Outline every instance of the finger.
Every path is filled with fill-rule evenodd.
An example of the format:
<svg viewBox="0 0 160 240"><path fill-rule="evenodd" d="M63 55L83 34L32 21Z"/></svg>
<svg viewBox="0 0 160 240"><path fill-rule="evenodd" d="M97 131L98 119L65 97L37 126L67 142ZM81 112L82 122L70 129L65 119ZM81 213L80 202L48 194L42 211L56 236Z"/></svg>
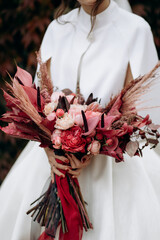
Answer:
<svg viewBox="0 0 160 240"><path fill-rule="evenodd" d="M53 184L54 182L54 174L52 170L51 172L51 178Z"/></svg>
<svg viewBox="0 0 160 240"><path fill-rule="evenodd" d="M56 175L61 176L64 178L66 176L58 170L55 166L52 166L52 170Z"/></svg>
<svg viewBox="0 0 160 240"><path fill-rule="evenodd" d="M62 156L59 156L54 154L54 158L55 158L62 161L66 163L69 163L69 161L66 157Z"/></svg>
<svg viewBox="0 0 160 240"><path fill-rule="evenodd" d="M71 167L73 168L77 168L75 163L71 156L68 154L66 154L66 155L70 162Z"/></svg>
<svg viewBox="0 0 160 240"><path fill-rule="evenodd" d="M71 158L74 163L74 168L81 168L82 163L81 162L80 160L76 158L73 154L70 154Z"/></svg>
<svg viewBox="0 0 160 240"><path fill-rule="evenodd" d="M59 163L58 164L55 160L55 163L52 165L59 169L66 170L66 171L69 170L69 166L63 165Z"/></svg>
<svg viewBox="0 0 160 240"><path fill-rule="evenodd" d="M70 174L74 176L72 177L78 177L80 175L81 171L80 169L74 171L70 169L68 172Z"/></svg>
<svg viewBox="0 0 160 240"><path fill-rule="evenodd" d="M82 158L82 162L86 163L84 162L90 162L91 159L93 155L91 153L90 155L86 155L83 157Z"/></svg>
<svg viewBox="0 0 160 240"><path fill-rule="evenodd" d="M57 155L54 153L54 151L48 148L47 148L46 152L49 158L56 158L60 160L65 162L66 160L68 163L68 159L66 157Z"/></svg>

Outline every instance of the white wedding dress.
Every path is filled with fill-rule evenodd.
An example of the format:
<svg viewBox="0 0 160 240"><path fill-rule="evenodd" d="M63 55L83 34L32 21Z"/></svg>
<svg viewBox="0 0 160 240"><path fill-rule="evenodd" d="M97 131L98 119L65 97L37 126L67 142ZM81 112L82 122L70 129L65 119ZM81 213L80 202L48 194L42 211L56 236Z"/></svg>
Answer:
<svg viewBox="0 0 160 240"><path fill-rule="evenodd" d="M134 78L151 70L158 60L150 28L146 22L141 18L118 7L112 0L109 6L104 12L98 14L93 32L88 36L90 28L90 16L81 9L79 15L77 8L64 16L63 20L70 22L62 25L54 20L49 26L46 33L41 47L42 57L44 61L52 57L51 64L51 74L54 85L60 89L69 88L75 92L77 78L80 79L80 88L82 93L86 98L92 91L95 97L101 98L103 104L107 103L112 95L117 93L123 87L128 63L130 63L131 68ZM115 163L113 158L102 156L95 157L89 166L84 170L79 178L80 184L84 198L88 204L87 209L95 230L89 230L89 232L83 234L83 240L160 240L160 146L155 150L146 149L143 158L125 156L125 161L120 163ZM39 197L42 191L43 187L50 175L50 167L46 156L43 149L38 146L38 143L30 142L22 153L5 180L0 191L0 239L5 240L36 240L41 232L36 224L31 225L31 217L26 215L26 211L30 208L30 203ZM160 115L159 109L156 110L157 116L157 123Z"/></svg>

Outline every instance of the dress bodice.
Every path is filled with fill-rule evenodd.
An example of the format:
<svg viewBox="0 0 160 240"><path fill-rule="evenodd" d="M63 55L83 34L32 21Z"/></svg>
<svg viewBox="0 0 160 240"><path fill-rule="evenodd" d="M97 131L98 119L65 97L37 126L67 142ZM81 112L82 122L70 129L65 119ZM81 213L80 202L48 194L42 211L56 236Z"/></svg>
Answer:
<svg viewBox="0 0 160 240"><path fill-rule="evenodd" d="M90 15L88 15L81 7L80 11L76 9L65 15L57 21L53 21L49 26L44 38L41 48L42 56L45 61L51 57L51 74L54 85L60 89L69 88L74 92L76 91L77 78L79 78L80 82L80 89L85 98L93 91L95 97L101 98L103 104L107 103L112 95L115 95L123 86L128 64L130 62L134 78L135 77L148 71L156 64L157 60L156 52L152 42L152 36L148 24L141 18L124 10L119 8L117 4L112 0L109 7L104 11L96 16L96 22L91 34L89 34L91 27ZM143 39L148 35L148 39L144 41L143 45L139 46L140 41L139 38ZM146 62L143 66L140 62L142 57L146 57ZM146 47L150 45L151 50L146 53ZM147 54L154 57L150 57L150 61L147 60Z"/></svg>

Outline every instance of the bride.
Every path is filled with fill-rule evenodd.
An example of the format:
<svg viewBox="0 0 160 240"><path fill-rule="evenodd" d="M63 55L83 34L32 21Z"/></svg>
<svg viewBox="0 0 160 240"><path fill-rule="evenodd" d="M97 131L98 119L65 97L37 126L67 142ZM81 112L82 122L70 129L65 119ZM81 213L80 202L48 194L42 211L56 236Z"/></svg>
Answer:
<svg viewBox="0 0 160 240"><path fill-rule="evenodd" d="M128 2L124 0L117 0L117 4L112 0L78 0L81 6L80 10L75 9L67 14L60 17L49 25L43 40L41 47L42 60L47 62L47 63L54 85L60 89L69 88L75 93L77 86L86 98L92 91L96 97L102 98L102 105L108 102L112 94L116 94L132 77L135 78L150 71L156 64L158 60L149 25L142 18L131 13L119 7L119 5L128 10L131 10ZM147 149L144 154L143 158L135 157L131 159L127 155L124 162L117 164L111 157L101 156L95 157L88 161L88 166L81 166L75 174L80 175L79 180L83 195L88 204L87 209L94 228L88 232L83 234L83 240L159 240L160 234L160 189L159 185L160 179L160 157L157 150L155 151ZM35 223L33 223L31 217L26 215L26 211L30 208L30 203L39 197L46 182L50 175L50 168L47 157L55 164L53 171L57 174L59 174L55 161L52 154L49 150L45 151L39 147L37 143L30 142L24 150L5 180L0 191L0 238L3 240L37 240L40 234L40 227ZM97 16L91 18L92 10L97 5L94 12ZM34 79L38 85L38 78ZM64 0L67 9L67 0Z"/></svg>

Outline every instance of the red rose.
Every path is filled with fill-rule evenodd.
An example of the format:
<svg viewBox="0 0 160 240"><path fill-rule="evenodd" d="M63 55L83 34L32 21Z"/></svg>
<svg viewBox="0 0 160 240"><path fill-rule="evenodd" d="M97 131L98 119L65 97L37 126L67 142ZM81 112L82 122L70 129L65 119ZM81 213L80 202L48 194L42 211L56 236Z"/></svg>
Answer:
<svg viewBox="0 0 160 240"><path fill-rule="evenodd" d="M61 138L62 149L68 152L76 153L77 152L85 152L85 150L86 140L83 138L82 137L83 130L78 126L75 126L65 131L62 131Z"/></svg>

